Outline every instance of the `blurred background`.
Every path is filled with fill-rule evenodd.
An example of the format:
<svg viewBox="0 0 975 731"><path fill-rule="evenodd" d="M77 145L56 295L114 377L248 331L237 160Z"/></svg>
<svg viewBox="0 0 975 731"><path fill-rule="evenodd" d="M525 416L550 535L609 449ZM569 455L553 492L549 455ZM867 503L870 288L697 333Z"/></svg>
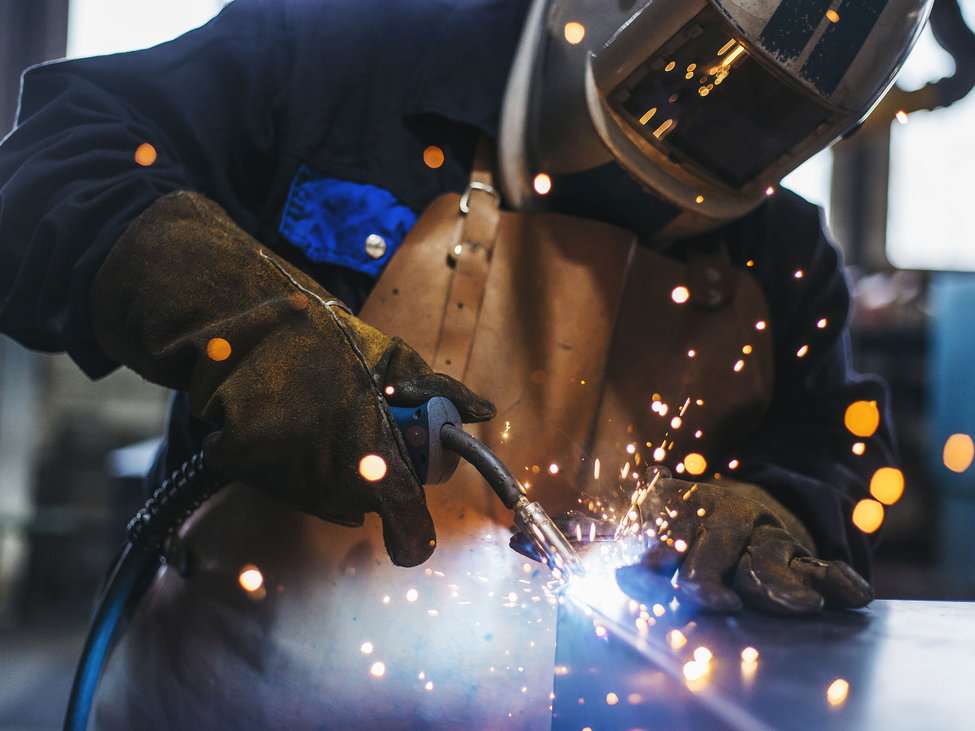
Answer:
<svg viewBox="0 0 975 731"><path fill-rule="evenodd" d="M899 75L897 85L860 131L805 164L781 183L820 205L845 256L856 298L852 329L857 370L881 374L890 383L906 486L902 499L887 508L874 580L880 598L975 600L975 476L965 460L944 451L951 435L975 433L975 101L975 39L961 21L975 28L975 0L938 0L944 18L936 36L928 27ZM123 540L125 524L143 503L140 482L164 426L169 394L125 370L92 384L65 356L34 354L0 335L0 668L0 731L60 729L67 692L94 599ZM46 60L129 51L162 42L206 22L227 3L222 0L0 0L0 136L14 125L21 70Z"/></svg>

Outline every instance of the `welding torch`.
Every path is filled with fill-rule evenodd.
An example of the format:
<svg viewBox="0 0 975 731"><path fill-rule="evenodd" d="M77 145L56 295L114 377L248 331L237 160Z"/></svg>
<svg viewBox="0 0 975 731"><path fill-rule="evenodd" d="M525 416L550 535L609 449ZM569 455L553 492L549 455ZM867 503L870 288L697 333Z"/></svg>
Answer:
<svg viewBox="0 0 975 731"><path fill-rule="evenodd" d="M199 506L231 480L209 468L198 452L160 486L128 526L129 542L124 549L98 602L74 679L64 725L64 731L86 731L98 681L106 658L124 631L141 598L151 583L161 563L178 561L176 569L182 573L185 567L186 552L178 550L177 531ZM424 485L441 484L451 478L462 456L477 469L508 509L515 511L514 520L520 531L552 569L568 576L582 574L581 563L569 542L538 503L529 501L524 488L490 449L463 430L459 412L448 399L436 397L419 407L388 407L401 432L418 479Z"/></svg>
<svg viewBox="0 0 975 731"><path fill-rule="evenodd" d="M455 471L461 456L478 470L507 509L514 510L514 522L520 531L552 569L565 575L582 574L582 566L572 546L539 503L529 501L525 489L504 464L489 448L462 429L460 416L455 406L446 398L434 397L418 408L390 407L391 412L404 438L409 456L421 483L427 485L440 484L447 481Z"/></svg>

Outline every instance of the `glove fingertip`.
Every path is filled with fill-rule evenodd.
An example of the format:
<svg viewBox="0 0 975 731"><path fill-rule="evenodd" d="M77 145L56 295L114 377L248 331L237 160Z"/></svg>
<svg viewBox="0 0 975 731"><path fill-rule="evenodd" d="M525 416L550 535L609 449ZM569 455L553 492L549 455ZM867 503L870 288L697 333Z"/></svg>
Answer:
<svg viewBox="0 0 975 731"><path fill-rule="evenodd" d="M493 403L480 397L476 397L470 401L461 405L455 403L464 423L474 423L488 421L494 418L497 414L497 408Z"/></svg>
<svg viewBox="0 0 975 731"><path fill-rule="evenodd" d="M419 405L436 396L445 397L456 407L464 424L490 420L497 415L497 408L492 402L476 394L459 381L445 374L431 374L420 378L391 381L388 384L394 387L398 397L405 405Z"/></svg>
<svg viewBox="0 0 975 731"><path fill-rule="evenodd" d="M409 568L422 564L432 556L436 546L436 538L431 526L431 530L429 534L421 532L411 535L391 531L387 529L388 520L384 520L384 542L392 563L397 566Z"/></svg>
<svg viewBox="0 0 975 731"><path fill-rule="evenodd" d="M751 590L739 591L744 603L752 609L760 612L784 615L801 615L816 614L824 608L825 602L823 596L817 592L806 587L765 585L760 584L750 587Z"/></svg>
<svg viewBox="0 0 975 731"><path fill-rule="evenodd" d="M842 576L833 583L839 584L834 591L825 591L826 587L819 587L826 597L826 603L829 608L861 608L867 605L875 599L875 592L873 587L856 571L844 562L837 560L832 563L831 571L827 571L827 580L834 571Z"/></svg>
<svg viewBox="0 0 975 731"><path fill-rule="evenodd" d="M641 564L644 568L657 574L670 576L678 568L683 556L665 543L661 542L654 547L652 547L645 552L641 560Z"/></svg>
<svg viewBox="0 0 975 731"><path fill-rule="evenodd" d="M841 560L826 561L809 557L796 559L792 564L804 578L804 582L824 597L826 609L851 609L862 608L875 599L874 589L858 572Z"/></svg>
<svg viewBox="0 0 975 731"><path fill-rule="evenodd" d="M746 552L739 563L734 580L734 588L746 606L758 612L782 615L807 615L817 613L823 609L825 602L824 597L818 592L800 582L797 577L791 577L770 573L767 566L763 569L755 564L751 554Z"/></svg>
<svg viewBox="0 0 975 731"><path fill-rule="evenodd" d="M374 496L372 506L382 520L384 542L389 556L394 566L411 567L424 563L433 553L437 543L434 523L426 504L424 492L407 463L394 459L387 459L388 471L384 477L380 491Z"/></svg>
<svg viewBox="0 0 975 731"><path fill-rule="evenodd" d="M678 581L678 588L681 595L704 611L721 613L738 612L742 607L741 598L733 591L723 586L703 583L684 581Z"/></svg>
<svg viewBox="0 0 975 731"><path fill-rule="evenodd" d="M673 587L668 579L653 573L641 564L618 567L615 574L617 585L628 595L646 604L661 603L667 601L674 595Z"/></svg>
<svg viewBox="0 0 975 731"><path fill-rule="evenodd" d="M491 401L482 397L454 378L441 374L437 374L440 381L438 385L438 394L448 398L458 410L464 423L487 421L495 417L497 413L497 408Z"/></svg>

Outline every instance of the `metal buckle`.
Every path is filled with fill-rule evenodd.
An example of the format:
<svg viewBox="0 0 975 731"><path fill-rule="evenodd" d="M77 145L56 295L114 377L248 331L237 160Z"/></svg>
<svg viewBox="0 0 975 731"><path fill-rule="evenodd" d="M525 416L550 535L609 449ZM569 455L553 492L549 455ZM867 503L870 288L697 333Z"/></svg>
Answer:
<svg viewBox="0 0 975 731"><path fill-rule="evenodd" d="M494 198L499 207L501 203L501 199L500 195L492 186L477 182L471 182L467 187L460 201L460 212L465 215L469 213L469 199L471 191L475 189L490 193Z"/></svg>

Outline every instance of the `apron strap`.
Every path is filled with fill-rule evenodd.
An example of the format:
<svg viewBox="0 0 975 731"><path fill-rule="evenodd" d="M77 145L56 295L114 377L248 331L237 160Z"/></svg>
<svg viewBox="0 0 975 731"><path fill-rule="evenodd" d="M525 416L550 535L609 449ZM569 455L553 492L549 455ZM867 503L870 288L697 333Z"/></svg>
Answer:
<svg viewBox="0 0 975 731"><path fill-rule="evenodd" d="M460 201L460 211L464 218L462 237L448 256L455 269L446 306L440 336L433 364L434 370L462 380L467 368L490 269L491 255L497 238L501 216L499 195L493 186L495 157L493 144L483 135L478 142L470 182Z"/></svg>
<svg viewBox="0 0 975 731"><path fill-rule="evenodd" d="M737 285L737 274L732 265L724 237L723 235L715 242L704 243L696 239L689 248L687 263L689 298L693 304L704 309L713 310L721 309L729 304L734 297Z"/></svg>

